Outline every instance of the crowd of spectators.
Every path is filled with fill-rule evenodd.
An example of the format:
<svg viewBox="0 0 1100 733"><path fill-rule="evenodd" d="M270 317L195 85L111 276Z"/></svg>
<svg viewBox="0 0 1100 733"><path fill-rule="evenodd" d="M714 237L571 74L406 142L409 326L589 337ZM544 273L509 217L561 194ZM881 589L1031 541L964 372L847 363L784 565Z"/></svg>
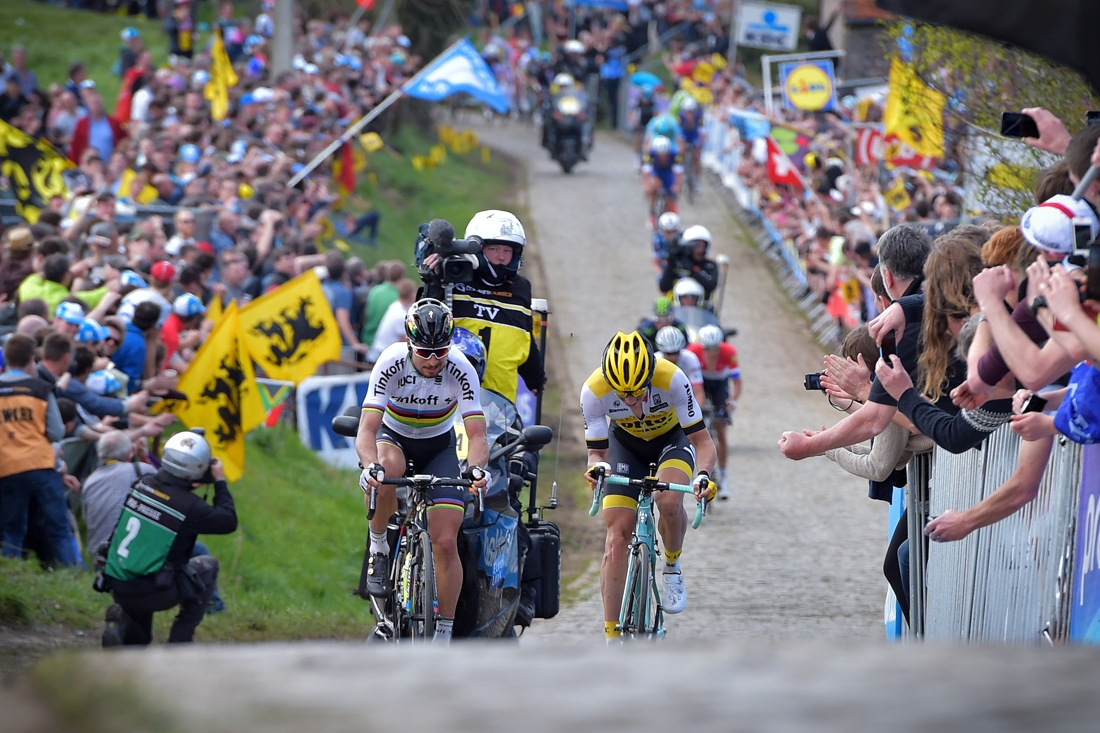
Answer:
<svg viewBox="0 0 1100 733"><path fill-rule="evenodd" d="M323 164L297 188L286 185L300 168L413 74L421 63L398 24L373 32L366 20L350 28L345 14L326 20L296 19L294 69L273 75L266 60L273 27L268 1L257 19L234 17L233 3L220 3L217 21L240 82L230 90L226 119L214 120L204 91L211 74L211 33L196 22L191 1L175 0L161 38L146 38L134 28L124 30L116 72L123 78L118 100L104 100L84 64L72 62L67 80L42 79L27 67L24 48L11 48L3 73L0 119L68 155L74 166L64 174L68 190L49 199L35 222L7 220L0 234L0 338L6 363L0 389L5 428L25 419L23 441L0 441L0 509L4 555L18 556L33 548L44 562L78 563L81 555L65 505L81 512L81 483L95 470L117 461L158 462L149 445L174 419L171 415L149 415L151 404L171 395L214 323L204 317L212 302L245 304L315 267L341 328L344 367L361 369L371 345L382 350L389 306L409 289L403 265L384 261L368 268L362 260L325 247L326 220L353 240L364 230L376 237L378 216L337 216L329 166ZM107 500L116 518L124 480L110 480L111 491L84 496L85 516L94 515L96 532L113 522L96 503ZM167 43L166 64L154 65L148 46ZM30 462L15 459L33 445Z"/></svg>

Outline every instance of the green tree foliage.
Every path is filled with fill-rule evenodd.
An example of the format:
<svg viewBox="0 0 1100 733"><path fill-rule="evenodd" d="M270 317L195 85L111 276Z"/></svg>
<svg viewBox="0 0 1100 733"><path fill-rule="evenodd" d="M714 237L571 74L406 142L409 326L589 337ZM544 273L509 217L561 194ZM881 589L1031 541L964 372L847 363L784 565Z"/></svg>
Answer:
<svg viewBox="0 0 1100 733"><path fill-rule="evenodd" d="M1100 108L1099 102L1082 76L1043 57L979 36L950 28L918 23L905 19L887 25L890 53L908 42L913 46L911 65L928 86L944 94L947 100L944 112L947 151L963 162L968 186L994 215L1015 218L1034 203L1033 192L1037 172L1055 160L1045 153L1020 144L1007 143L999 134L1001 112L1042 106L1063 120L1072 134L1084 127L1086 110ZM979 165L979 158L987 159L992 165Z"/></svg>
<svg viewBox="0 0 1100 733"><path fill-rule="evenodd" d="M433 58L445 49L452 37L457 34L468 25L467 21L475 6L474 0L399 0L397 6L397 16L411 41L413 51L423 57L426 61Z"/></svg>

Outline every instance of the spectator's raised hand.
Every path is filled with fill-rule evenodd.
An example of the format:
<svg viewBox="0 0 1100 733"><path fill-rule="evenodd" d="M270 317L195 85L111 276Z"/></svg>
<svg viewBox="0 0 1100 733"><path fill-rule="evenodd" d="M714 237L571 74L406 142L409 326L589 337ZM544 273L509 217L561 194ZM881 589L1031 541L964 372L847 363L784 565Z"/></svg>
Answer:
<svg viewBox="0 0 1100 733"><path fill-rule="evenodd" d="M864 401L869 392L870 384L870 370L864 362L862 354L857 354L857 361L831 354L824 357L824 371L821 379L822 385L830 396Z"/></svg>
<svg viewBox="0 0 1100 733"><path fill-rule="evenodd" d="M868 324L868 331L877 344L881 346L883 335L888 332L894 332L896 341L900 344L905 326L905 319L904 312L899 303L893 303L887 309Z"/></svg>
<svg viewBox="0 0 1100 733"><path fill-rule="evenodd" d="M1050 269L1046 262L1040 259L1029 265L1026 271L1028 281L1026 297L1029 304L1036 297L1041 294L1040 287L1050 279Z"/></svg>
<svg viewBox="0 0 1100 733"><path fill-rule="evenodd" d="M1016 287L1015 276L1011 269L1006 266L999 266L983 270L974 277L973 284L975 299L984 312L996 307L1004 308L1003 303L1008 294Z"/></svg>
<svg viewBox="0 0 1100 733"><path fill-rule="evenodd" d="M876 376L878 380L893 398L897 400L909 389L913 387L911 378L901 363L901 359L894 354L890 354L888 363L885 358L880 358L876 366Z"/></svg>
<svg viewBox="0 0 1100 733"><path fill-rule="evenodd" d="M1054 416L1038 412L1014 415L1011 419L1011 430L1026 441L1034 441L1058 434L1058 430L1054 425Z"/></svg>
<svg viewBox="0 0 1100 733"><path fill-rule="evenodd" d="M963 383L951 391L950 395L953 403L961 409L966 410L973 410L985 403L988 398L988 394L980 393L976 394L972 392L967 381Z"/></svg>
<svg viewBox="0 0 1100 733"><path fill-rule="evenodd" d="M964 539L972 530L970 524L966 519L964 514L953 510L945 510L942 514L932 520L925 526L924 534L934 541L939 542L949 542Z"/></svg>
<svg viewBox="0 0 1100 733"><path fill-rule="evenodd" d="M1058 266L1052 269L1049 277L1039 288L1040 294L1044 296L1053 315L1061 322L1068 323L1075 316L1082 312L1078 287L1075 281L1071 279L1062 267Z"/></svg>
<svg viewBox="0 0 1100 733"><path fill-rule="evenodd" d="M149 396L148 390L142 390L130 396L126 401L128 412L142 414L145 412Z"/></svg>
<svg viewBox="0 0 1100 733"><path fill-rule="evenodd" d="M1023 138L1023 142L1033 147L1059 155L1063 156L1071 138L1065 125L1057 116L1042 107L1024 108L1022 112L1033 118L1040 133L1039 138Z"/></svg>
<svg viewBox="0 0 1100 733"><path fill-rule="evenodd" d="M794 431L784 432L778 442L779 448L787 458L794 460L801 460L818 454L813 451L810 441L811 438L803 433Z"/></svg>

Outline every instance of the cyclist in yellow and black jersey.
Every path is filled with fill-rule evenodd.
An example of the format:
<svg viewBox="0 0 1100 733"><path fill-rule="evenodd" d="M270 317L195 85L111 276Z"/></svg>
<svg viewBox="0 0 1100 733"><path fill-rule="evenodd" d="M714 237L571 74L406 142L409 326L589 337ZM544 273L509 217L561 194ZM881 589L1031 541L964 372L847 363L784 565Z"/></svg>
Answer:
<svg viewBox="0 0 1100 733"><path fill-rule="evenodd" d="M684 373L668 360L656 360L651 344L637 332L615 334L605 350L601 366L586 381L580 394L590 466L586 479L594 486L593 468L602 467L609 473L644 479L653 463L658 465L657 476L660 481L694 485L697 498L711 498L716 486L708 479L716 459L715 448L703 421L701 408ZM601 588L605 617L605 633L610 639L620 635L617 627L627 567L630 539L637 521L638 488L606 485L602 505L607 531L601 577ZM679 613L686 605L686 592L679 562L688 523L681 493L666 491L653 494L659 514L658 526L664 550L663 599L665 613Z"/></svg>

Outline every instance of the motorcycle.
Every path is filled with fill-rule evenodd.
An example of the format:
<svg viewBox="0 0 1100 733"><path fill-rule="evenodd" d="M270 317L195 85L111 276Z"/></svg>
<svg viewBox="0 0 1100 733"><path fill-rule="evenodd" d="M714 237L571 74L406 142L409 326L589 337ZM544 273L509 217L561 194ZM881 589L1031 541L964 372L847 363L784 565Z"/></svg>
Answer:
<svg viewBox="0 0 1100 733"><path fill-rule="evenodd" d="M525 531L520 512L518 493L537 476L538 451L552 440L552 430L544 426L523 426L515 405L499 394L483 389L482 402L490 451L489 470L493 478L480 503L472 495L466 502L464 518L458 537L458 547L464 575L456 610L453 631L454 637L481 638L508 638L516 636L514 626L519 605L529 542L523 542ZM358 432L358 417L349 410L347 415L332 419L333 431L340 435L353 438ZM389 521L391 545L397 538L396 531L406 507L404 489L398 488L398 513ZM457 447L460 458L464 459L468 447L464 431L457 430ZM386 599L374 599L365 592L365 579L361 577L358 595L373 603L384 603ZM371 637L388 640L390 636L378 625ZM375 614L384 613L385 609L377 608Z"/></svg>
<svg viewBox="0 0 1100 733"><path fill-rule="evenodd" d="M551 142L550 151L552 156L560 165L564 173L570 173L575 165L584 158L585 134L584 129L587 117L582 100L577 96L563 93L553 100L551 118L548 122L551 126Z"/></svg>

